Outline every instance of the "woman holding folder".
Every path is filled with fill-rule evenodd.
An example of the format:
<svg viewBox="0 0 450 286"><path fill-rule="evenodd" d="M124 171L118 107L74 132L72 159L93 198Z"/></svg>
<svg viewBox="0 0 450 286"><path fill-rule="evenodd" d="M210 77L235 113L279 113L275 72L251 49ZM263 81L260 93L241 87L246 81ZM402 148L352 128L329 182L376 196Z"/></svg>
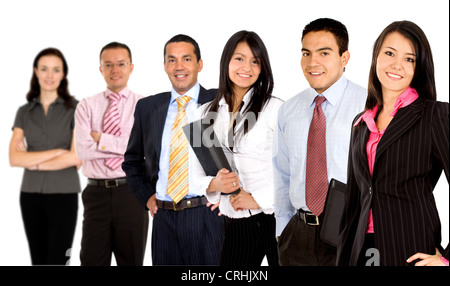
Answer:
<svg viewBox="0 0 450 286"><path fill-rule="evenodd" d="M273 132L278 110L283 101L272 96L273 78L267 50L262 40L255 32L239 31L230 38L225 46L221 58L218 96L210 103L203 106L200 111L205 120L212 119L214 131L230 164L232 170L221 169L215 177L207 176L198 161L194 170L196 188L206 191L209 202L216 204L220 201L220 211L225 217L225 234L220 265L225 266L259 266L266 255L269 265L278 265L277 244L275 238L275 220L273 212L272 145ZM240 193L232 193L239 189Z"/></svg>

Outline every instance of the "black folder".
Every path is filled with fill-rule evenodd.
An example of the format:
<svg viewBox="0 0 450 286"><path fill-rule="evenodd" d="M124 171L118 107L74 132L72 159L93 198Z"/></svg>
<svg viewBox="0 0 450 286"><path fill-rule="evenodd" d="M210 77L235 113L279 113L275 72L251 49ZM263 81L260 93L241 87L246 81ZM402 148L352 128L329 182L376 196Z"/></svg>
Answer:
<svg viewBox="0 0 450 286"><path fill-rule="evenodd" d="M216 136L211 123L207 122L209 120L204 120L200 119L184 126L183 130L206 175L209 176L216 176L218 171L223 168L232 171L229 163L224 153L221 145ZM228 195L240 193L240 188L232 193L222 193L222 195Z"/></svg>
<svg viewBox="0 0 450 286"><path fill-rule="evenodd" d="M343 183L333 178L330 182L329 185L327 196L323 212L323 218L321 223L320 238L322 241L335 248L337 248L338 241L339 237L339 231L340 223L344 207L345 202L346 184Z"/></svg>

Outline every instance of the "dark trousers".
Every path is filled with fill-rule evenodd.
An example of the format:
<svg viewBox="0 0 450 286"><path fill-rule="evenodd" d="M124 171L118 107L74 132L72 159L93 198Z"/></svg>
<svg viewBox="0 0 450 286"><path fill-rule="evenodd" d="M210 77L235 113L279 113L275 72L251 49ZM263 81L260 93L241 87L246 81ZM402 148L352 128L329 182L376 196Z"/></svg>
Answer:
<svg viewBox="0 0 450 286"><path fill-rule="evenodd" d="M176 211L159 208L153 219L152 242L152 261L153 265L218 265L223 238L223 217L218 215L218 209L211 211L212 210L204 205L198 207Z"/></svg>
<svg viewBox="0 0 450 286"><path fill-rule="evenodd" d="M309 225L301 220L298 214L296 214L291 219L279 238L278 243L280 258L280 265L285 266L336 266L336 250L320 240L319 236L320 232L320 225L317 226Z"/></svg>
<svg viewBox="0 0 450 286"><path fill-rule="evenodd" d="M357 266L370 266L374 265L371 262L371 256L367 251L371 249L376 249L375 244L374 234L372 233L366 233L366 234L362 250L361 251L358 259Z"/></svg>
<svg viewBox="0 0 450 286"><path fill-rule="evenodd" d="M262 213L246 218L236 219L225 217L225 233L223 246L220 263L221 266L243 267L256 266L260 266L266 255L269 266L278 266L278 254L277 243L275 235L275 220L274 215L269 215Z"/></svg>
<svg viewBox="0 0 450 286"><path fill-rule="evenodd" d="M78 206L78 194L45 194L27 193L21 192L20 199L21 211L33 265L65 265L70 258L70 249L71 249L76 226Z"/></svg>
<svg viewBox="0 0 450 286"><path fill-rule="evenodd" d="M122 185L117 187L109 188L98 186L87 185L82 194L82 198L84 206L84 215L81 244L80 259L82 266L107 266L111 264L111 257L113 252L118 266L138 266L143 265L148 229L149 218L147 212L132 193L128 185Z"/></svg>

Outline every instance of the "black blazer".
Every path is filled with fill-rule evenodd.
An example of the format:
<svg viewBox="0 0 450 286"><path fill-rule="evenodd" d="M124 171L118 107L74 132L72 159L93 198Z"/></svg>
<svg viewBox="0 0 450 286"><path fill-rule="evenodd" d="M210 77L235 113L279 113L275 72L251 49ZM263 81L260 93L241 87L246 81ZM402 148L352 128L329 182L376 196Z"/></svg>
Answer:
<svg viewBox="0 0 450 286"><path fill-rule="evenodd" d="M408 265L406 259L418 252L435 254L435 247L449 260L449 251L448 244L445 250L441 247L441 227L438 212L432 192L443 170L449 181L449 104L420 98L404 108L400 108L386 130L379 143L377 149L372 178L369 171L366 149L366 145L370 131L363 120L352 131L349 156L346 205L341 223L337 259L337 265L356 265L364 242L369 212L372 207L375 241L380 257L380 265ZM360 118L361 114L354 119Z"/></svg>
<svg viewBox="0 0 450 286"><path fill-rule="evenodd" d="M122 165L122 168L126 174L128 183L132 191L144 207L148 209L146 205L148 200L156 191L156 183L158 179L159 163L161 149L162 135L171 96L171 92L166 92L146 97L138 101L135 110L135 119ZM217 93L217 89L207 90L201 86L198 101L200 105L208 102L214 99Z"/></svg>

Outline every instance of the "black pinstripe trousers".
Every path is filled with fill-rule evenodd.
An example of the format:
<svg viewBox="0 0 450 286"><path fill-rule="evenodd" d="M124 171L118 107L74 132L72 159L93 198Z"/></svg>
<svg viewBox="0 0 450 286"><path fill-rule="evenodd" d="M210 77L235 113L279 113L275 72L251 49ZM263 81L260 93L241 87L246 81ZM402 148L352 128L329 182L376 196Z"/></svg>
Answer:
<svg viewBox="0 0 450 286"><path fill-rule="evenodd" d="M220 263L221 266L245 267L252 266L260 266L266 255L269 266L278 266L278 252L275 234L275 220L274 215L269 215L262 213L246 218L236 219L225 217L225 234L223 248Z"/></svg>
<svg viewBox="0 0 450 286"><path fill-rule="evenodd" d="M224 225L222 216L218 216L218 209L213 211L205 205L198 207L177 211L158 208L153 220L152 241L152 265L218 265L222 246Z"/></svg>

